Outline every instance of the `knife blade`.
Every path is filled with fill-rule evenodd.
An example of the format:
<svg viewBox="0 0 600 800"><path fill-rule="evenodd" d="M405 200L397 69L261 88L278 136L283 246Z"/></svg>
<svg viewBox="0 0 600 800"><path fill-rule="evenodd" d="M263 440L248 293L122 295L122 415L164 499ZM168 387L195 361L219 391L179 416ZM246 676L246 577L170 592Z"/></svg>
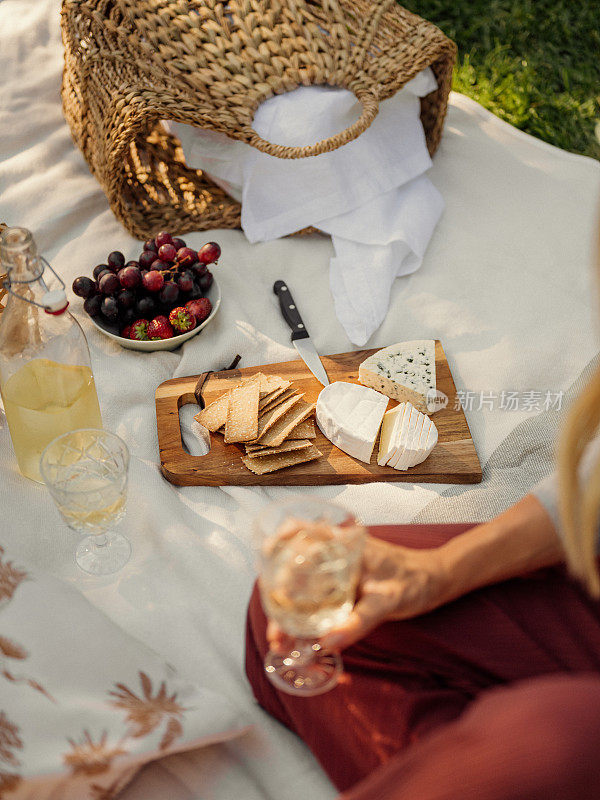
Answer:
<svg viewBox="0 0 600 800"><path fill-rule="evenodd" d="M274 283L273 290L278 297L282 314L285 320L292 331L291 340L301 358L312 373L323 386L329 385L328 377L317 351L303 322L294 300L287 286L284 281L279 280Z"/></svg>

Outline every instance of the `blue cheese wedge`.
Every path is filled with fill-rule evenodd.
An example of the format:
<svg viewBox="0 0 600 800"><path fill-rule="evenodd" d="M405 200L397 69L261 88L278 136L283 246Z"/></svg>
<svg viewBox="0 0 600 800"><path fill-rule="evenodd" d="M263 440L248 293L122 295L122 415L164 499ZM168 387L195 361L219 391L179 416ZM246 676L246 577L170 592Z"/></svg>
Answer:
<svg viewBox="0 0 600 800"><path fill-rule="evenodd" d="M438 441L438 434L436 426L429 417L419 411L409 403L402 403L386 413L382 426L378 458L378 464L382 466L387 465L399 470L405 470L423 462L431 453Z"/></svg>
<svg viewBox="0 0 600 800"><path fill-rule="evenodd" d="M365 386L343 382L334 382L322 390L317 401L315 417L317 424L324 435L337 447L353 457L370 464L372 452L388 403L387 397Z"/></svg>
<svg viewBox="0 0 600 800"><path fill-rule="evenodd" d="M420 412L429 414L427 397L436 393L435 340L415 340L392 345L377 352L365 360L359 367L359 382L400 402L409 402Z"/></svg>

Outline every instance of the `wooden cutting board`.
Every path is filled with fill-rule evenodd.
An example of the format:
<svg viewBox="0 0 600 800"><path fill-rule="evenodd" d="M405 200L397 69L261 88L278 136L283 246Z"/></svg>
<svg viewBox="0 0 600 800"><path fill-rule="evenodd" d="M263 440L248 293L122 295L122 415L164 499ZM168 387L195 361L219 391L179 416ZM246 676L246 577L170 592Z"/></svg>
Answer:
<svg viewBox="0 0 600 800"><path fill-rule="evenodd" d="M482 478L481 467L463 410L456 402L456 389L441 342L436 341L436 387L449 397L448 407L432 415L440 438L430 457L412 469L402 471L376 465L378 443L375 444L371 464L357 460L337 448L317 430L316 446L324 455L318 460L260 476L253 474L242 464L241 457L245 452L241 445L225 445L221 434L211 434L211 451L203 456L192 456L183 448L179 420L179 409L186 404L195 402L194 391L199 376L172 379L161 384L156 391L156 403L158 434L162 474L172 483L178 485L255 485L259 486L294 485L355 484L369 482L479 483ZM310 403L315 402L322 387L299 358L293 361L212 373L204 383L203 396L207 405L245 376L251 375L259 371L267 375L277 375L292 381ZM377 350L363 350L321 357L330 381L344 381L358 383L358 366ZM397 404L390 401L389 409Z"/></svg>

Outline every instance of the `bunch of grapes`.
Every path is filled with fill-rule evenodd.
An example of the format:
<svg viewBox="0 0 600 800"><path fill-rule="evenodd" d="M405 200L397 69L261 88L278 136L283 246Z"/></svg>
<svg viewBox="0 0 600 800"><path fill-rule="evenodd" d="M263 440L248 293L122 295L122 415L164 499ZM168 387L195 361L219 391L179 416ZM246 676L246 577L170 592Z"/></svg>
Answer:
<svg viewBox="0 0 600 800"><path fill-rule="evenodd" d="M161 315L168 316L173 309L205 296L213 283L213 276L207 265L216 263L221 253L221 247L215 242L208 242L197 252L186 245L185 241L166 232L160 232L156 237L145 242L138 259L126 262L122 252L116 251L109 254L106 263L94 267L92 278L84 276L76 277L72 286L74 293L84 299L84 309L89 316L97 318L122 333L139 319L150 321Z"/></svg>

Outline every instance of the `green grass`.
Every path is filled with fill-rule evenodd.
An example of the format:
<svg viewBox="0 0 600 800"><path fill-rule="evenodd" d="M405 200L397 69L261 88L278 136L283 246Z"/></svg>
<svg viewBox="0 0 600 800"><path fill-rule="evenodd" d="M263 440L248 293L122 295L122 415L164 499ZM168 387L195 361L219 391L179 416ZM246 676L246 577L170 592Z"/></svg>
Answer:
<svg viewBox="0 0 600 800"><path fill-rule="evenodd" d="M600 0L425 0L400 0L403 6L438 25L458 45L458 58L452 88L473 98L501 118L532 135L566 150L600 159L600 145L594 131L600 116Z"/></svg>

